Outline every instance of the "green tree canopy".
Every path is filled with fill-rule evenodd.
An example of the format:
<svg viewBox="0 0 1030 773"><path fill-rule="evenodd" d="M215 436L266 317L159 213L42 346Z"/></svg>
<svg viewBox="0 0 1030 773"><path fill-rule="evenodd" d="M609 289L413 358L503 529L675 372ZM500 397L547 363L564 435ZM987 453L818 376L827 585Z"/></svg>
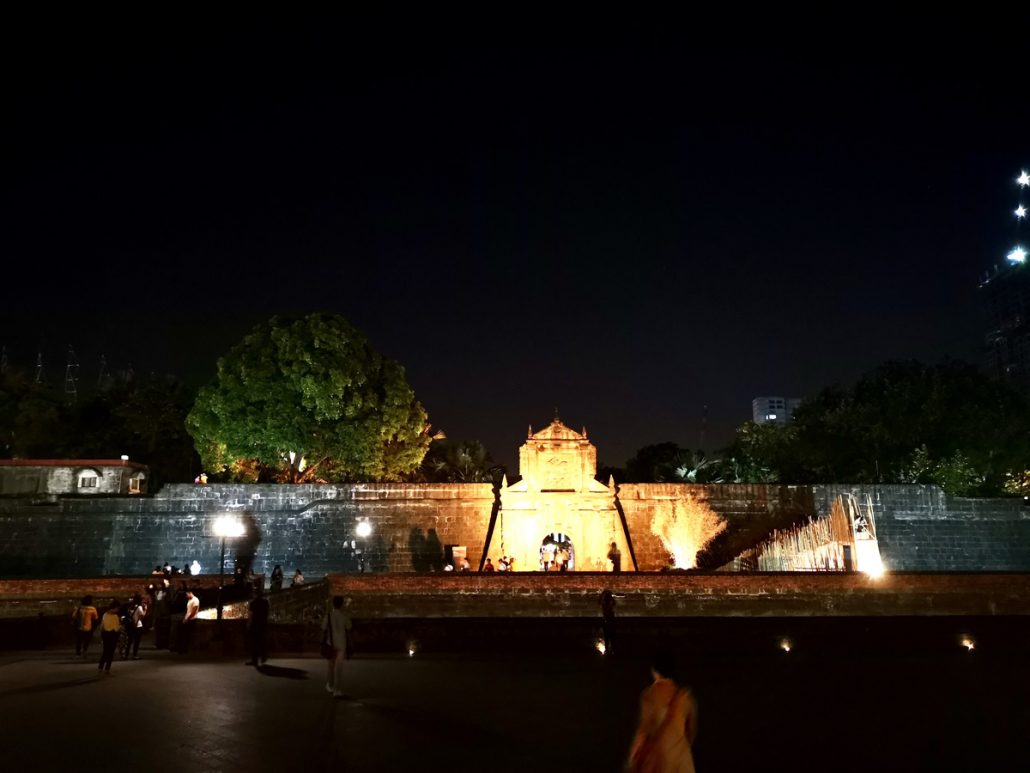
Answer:
<svg viewBox="0 0 1030 773"><path fill-rule="evenodd" d="M934 367L910 361L888 363L863 376L852 388L831 386L800 405L790 426L744 424L726 457L736 461L747 477L787 483L822 482L935 482L954 494L999 494L1014 471L1030 469L1030 406L1024 396L1004 384L989 379L971 365L949 361Z"/></svg>
<svg viewBox="0 0 1030 773"><path fill-rule="evenodd" d="M480 441L470 440L459 441L447 439L433 440L422 463L418 477L428 482L473 483L493 482L492 469L494 465L490 454Z"/></svg>
<svg viewBox="0 0 1030 773"><path fill-rule="evenodd" d="M216 380L201 389L186 424L207 469L242 479L273 479L287 482L369 480L395 480L418 469L430 442L427 414L405 379L403 367L373 350L365 336L341 316L318 313L299 318L276 317L258 326L219 361Z"/></svg>

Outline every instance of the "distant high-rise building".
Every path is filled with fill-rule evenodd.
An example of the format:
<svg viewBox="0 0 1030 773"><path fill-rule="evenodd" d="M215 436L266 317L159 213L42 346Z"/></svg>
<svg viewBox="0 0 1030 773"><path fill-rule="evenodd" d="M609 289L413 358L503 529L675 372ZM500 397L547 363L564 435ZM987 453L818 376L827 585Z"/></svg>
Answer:
<svg viewBox="0 0 1030 773"><path fill-rule="evenodd" d="M1017 205L1012 214L1014 218L1015 246L1006 256L1006 265L987 275L980 285L989 322L989 328L985 338L988 369L994 376L1030 392L1030 269L1027 265L1028 253L1021 242L1022 231L1028 212L1024 199L1025 193L1030 186L1030 175L1022 169L1015 181L1018 190Z"/></svg>
<svg viewBox="0 0 1030 773"><path fill-rule="evenodd" d="M1012 263L991 273L980 285L990 326L985 337L987 353L987 367L991 374L1016 386L1030 390L1030 267L1025 263Z"/></svg>
<svg viewBox="0 0 1030 773"><path fill-rule="evenodd" d="M768 423L785 424L791 419L795 410L801 402L801 398L769 397L757 397L752 400L752 411L753 421L757 424L764 424Z"/></svg>

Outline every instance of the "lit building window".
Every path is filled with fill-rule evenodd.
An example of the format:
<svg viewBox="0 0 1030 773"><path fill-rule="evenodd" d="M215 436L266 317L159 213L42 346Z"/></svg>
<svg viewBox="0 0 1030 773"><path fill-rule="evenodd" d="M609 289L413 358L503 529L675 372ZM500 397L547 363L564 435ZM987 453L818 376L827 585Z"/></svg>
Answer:
<svg viewBox="0 0 1030 773"><path fill-rule="evenodd" d="M97 474L93 472L86 472L81 474L79 480L79 488L97 488L99 478Z"/></svg>

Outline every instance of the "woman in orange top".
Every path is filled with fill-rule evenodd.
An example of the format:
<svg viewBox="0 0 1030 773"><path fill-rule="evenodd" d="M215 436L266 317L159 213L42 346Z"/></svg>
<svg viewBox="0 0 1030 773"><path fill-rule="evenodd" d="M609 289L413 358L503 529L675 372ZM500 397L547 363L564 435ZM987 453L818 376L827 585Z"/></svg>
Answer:
<svg viewBox="0 0 1030 773"><path fill-rule="evenodd" d="M639 725L629 754L629 769L635 773L693 773L694 769L691 747L697 731L697 708L690 691L677 685L671 677L674 667L672 656L662 654L653 657L651 670L654 682L642 693Z"/></svg>
<svg viewBox="0 0 1030 773"><path fill-rule="evenodd" d="M72 615L75 636L76 654L86 657L89 646L92 640L94 628L99 619L97 611L93 604L92 595L86 595L81 600L80 605Z"/></svg>

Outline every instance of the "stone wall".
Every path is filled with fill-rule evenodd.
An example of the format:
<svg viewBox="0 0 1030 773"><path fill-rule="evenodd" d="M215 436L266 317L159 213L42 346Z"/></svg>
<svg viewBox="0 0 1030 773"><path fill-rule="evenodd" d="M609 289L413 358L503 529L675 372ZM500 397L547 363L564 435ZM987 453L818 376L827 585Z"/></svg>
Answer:
<svg viewBox="0 0 1030 773"><path fill-rule="evenodd" d="M489 484L205 485L176 484L164 487L156 495L139 497L67 497L34 505L30 498L0 497L0 577L86 577L108 574L143 575L165 560L180 566L196 559L206 574L218 573L219 541L212 533L213 518L225 512L235 513L247 523L248 537L228 543L227 567L236 555L254 555L254 571L267 574L279 563L289 577L299 566L311 580L330 572L354 570L362 544L354 532L358 521L368 519L374 530L364 546L368 566L375 572L440 570L444 545L464 545L474 566L482 553L495 494ZM881 553L888 571L954 570L959 571L1030 571L1030 511L1017 500L978 500L950 498L934 486L811 486L627 484L618 489L618 501L626 517L640 570L657 570L665 564L668 554L650 529L655 510L688 493L704 498L730 525L698 563L703 568L716 568L765 538L769 532L830 511L833 498L845 492L870 501L876 517ZM623 568L633 568L629 555L623 554Z"/></svg>
<svg viewBox="0 0 1030 773"><path fill-rule="evenodd" d="M565 574L521 573L513 575L423 575L397 574L386 576L335 574L329 577L330 593L351 597L350 613L358 619L460 617L469 618L518 618L599 617L599 595L605 588L616 594L618 618L883 616L1030 615L1030 574L891 574L878 579L855 573L777 573L716 573L569 573Z"/></svg>
<svg viewBox="0 0 1030 773"><path fill-rule="evenodd" d="M626 515L640 569L657 570L667 560L667 551L650 529L655 509L689 492L707 502L711 508L728 521L728 528L699 559L699 567L715 569L761 541L774 529L783 529L811 517L829 514L834 498L850 493L862 503L870 503L875 517L881 555L888 571L1030 571L1030 510L1017 499L966 499L946 496L939 487L927 485L814 485L798 486L748 485L624 484L619 488L618 499Z"/></svg>
<svg viewBox="0 0 1030 773"><path fill-rule="evenodd" d="M438 570L445 545L465 545L476 559L482 551L494 497L490 484L259 485L168 485L153 497L61 498L57 502L34 505L22 498L0 498L0 577L85 577L106 574L143 575L165 560L180 566L197 559L206 575L218 572L220 541L212 532L213 519L224 513L235 513L247 525L247 537L227 542L227 570L236 555L254 555L254 571L267 574L279 563L289 577L297 567L312 579L330 572L358 568L358 551L364 549L368 567L375 571ZM369 520L374 530L364 543L354 534L358 520Z"/></svg>

